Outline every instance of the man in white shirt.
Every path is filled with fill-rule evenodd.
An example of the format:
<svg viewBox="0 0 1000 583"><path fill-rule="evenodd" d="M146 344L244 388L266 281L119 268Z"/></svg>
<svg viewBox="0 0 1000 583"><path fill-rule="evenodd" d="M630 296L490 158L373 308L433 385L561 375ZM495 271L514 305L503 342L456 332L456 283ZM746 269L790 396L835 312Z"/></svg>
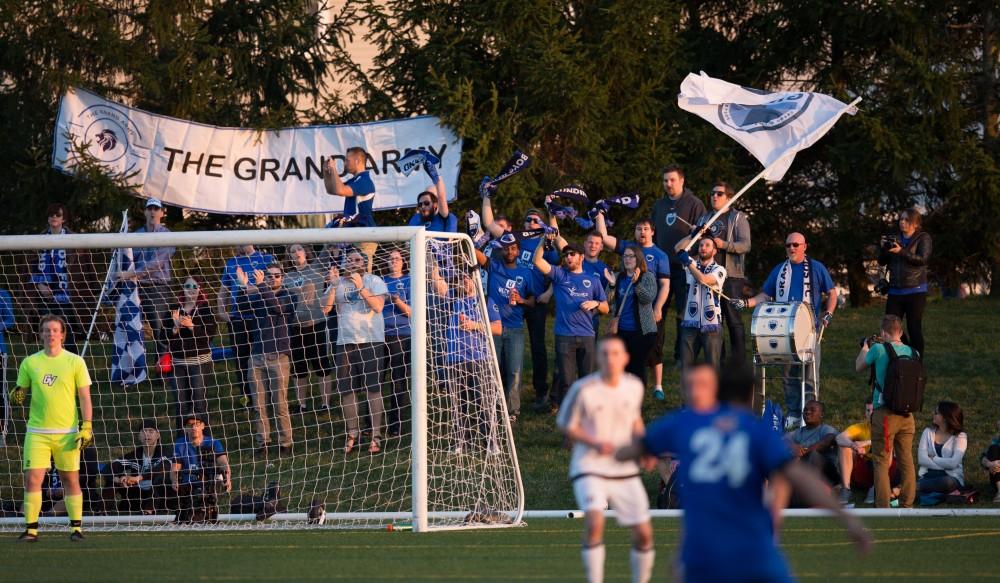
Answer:
<svg viewBox="0 0 1000 583"><path fill-rule="evenodd" d="M585 511L582 558L588 583L601 583L603 579L605 552L603 543L604 509L609 506L615 510L619 525L632 528L631 570L633 583L650 581L655 556L649 512L648 496L639 477L640 469L636 460L618 461L613 457L615 451L643 435L644 429L640 411L644 392L643 384L637 377L625 372L628 355L623 341L616 337L607 337L597 343L598 371L580 379L571 386L557 417L558 426L573 444L569 473L578 506Z"/></svg>

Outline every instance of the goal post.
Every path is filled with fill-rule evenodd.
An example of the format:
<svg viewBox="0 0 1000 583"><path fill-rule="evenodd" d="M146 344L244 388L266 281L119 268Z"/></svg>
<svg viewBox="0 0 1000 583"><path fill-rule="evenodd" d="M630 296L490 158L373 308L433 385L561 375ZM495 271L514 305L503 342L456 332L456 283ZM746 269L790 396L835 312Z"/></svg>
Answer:
<svg viewBox="0 0 1000 583"><path fill-rule="evenodd" d="M365 228L2 236L0 242L0 313L6 291L10 324L5 324L4 387L13 388L20 362L41 348L37 333L38 319L49 312L69 320L73 348L89 344L85 357L93 382L95 444L82 454L81 481L85 491L85 525L127 529L172 527L179 520L206 528L289 527L383 528L402 521L416 533L439 529L501 527L522 523L524 492L490 326L490 312L477 270L473 244L467 235L431 232L418 227ZM22 491L22 450L29 407L8 403L4 392L5 445L0 463L0 529L12 530L24 527L17 513ZM174 447L193 439L184 427L191 415L205 418L209 440L217 440L225 454L198 449L202 465L184 463L174 478ZM112 382L111 370L134 350L145 351L146 375L136 383ZM107 270L136 270L166 257L168 277L154 282L112 276L117 286L105 286ZM58 476L47 478L42 526L67 521L58 499ZM408 309L406 339L398 320L392 332L368 299L379 294L386 309ZM173 486L176 481L190 506L191 490L212 491L200 504L216 508L206 515L185 514ZM273 260L284 272L284 283L273 285L267 271ZM144 446L147 432L159 433L159 449ZM365 342L373 329L386 327L384 340ZM364 269L351 271L354 251L368 263ZM279 320L287 325L287 346L280 341ZM234 267L244 267L248 282L240 282ZM62 267L44 269L45 256ZM135 255L131 268L119 257ZM213 484L203 483L210 464ZM304 264L294 246L303 245ZM244 255L250 244L256 256Z"/></svg>

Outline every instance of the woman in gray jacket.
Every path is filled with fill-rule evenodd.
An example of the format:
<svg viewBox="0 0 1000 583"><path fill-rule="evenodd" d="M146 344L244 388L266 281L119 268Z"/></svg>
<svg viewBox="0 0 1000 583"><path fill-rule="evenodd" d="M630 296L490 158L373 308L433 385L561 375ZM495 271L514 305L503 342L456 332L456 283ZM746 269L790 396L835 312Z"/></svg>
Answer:
<svg viewBox="0 0 1000 583"><path fill-rule="evenodd" d="M613 284L615 291L612 301L610 331L624 340L630 358L626 371L636 375L645 385L646 381L646 364L649 353L656 340L657 330L653 312L653 304L657 295L657 283L655 275L648 271L645 259L641 249L635 245L629 245L624 250L622 256L622 271L618 273Z"/></svg>

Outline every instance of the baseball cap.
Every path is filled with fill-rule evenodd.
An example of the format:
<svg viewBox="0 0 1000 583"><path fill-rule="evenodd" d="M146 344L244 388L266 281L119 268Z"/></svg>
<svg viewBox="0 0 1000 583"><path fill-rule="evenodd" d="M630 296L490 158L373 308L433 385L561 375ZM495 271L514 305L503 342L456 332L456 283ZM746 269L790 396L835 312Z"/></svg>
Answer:
<svg viewBox="0 0 1000 583"><path fill-rule="evenodd" d="M201 415L195 413L188 415L184 418L184 426L190 426L192 421L198 421L205 425L205 422Z"/></svg>
<svg viewBox="0 0 1000 583"><path fill-rule="evenodd" d="M498 241L502 247L508 247L515 244L518 244L518 239L511 233L504 233L498 240Z"/></svg>
<svg viewBox="0 0 1000 583"><path fill-rule="evenodd" d="M562 249L562 254L565 255L571 252L574 252L578 254L583 255L583 251L581 247L574 243L567 243Z"/></svg>
<svg viewBox="0 0 1000 583"><path fill-rule="evenodd" d="M163 204L159 199L153 198L149 198L145 204L145 208L154 207L163 208Z"/></svg>
<svg viewBox="0 0 1000 583"><path fill-rule="evenodd" d="M529 208L524 215L525 219L533 215L540 217L538 218L542 220L544 216L540 210L536 208Z"/></svg>

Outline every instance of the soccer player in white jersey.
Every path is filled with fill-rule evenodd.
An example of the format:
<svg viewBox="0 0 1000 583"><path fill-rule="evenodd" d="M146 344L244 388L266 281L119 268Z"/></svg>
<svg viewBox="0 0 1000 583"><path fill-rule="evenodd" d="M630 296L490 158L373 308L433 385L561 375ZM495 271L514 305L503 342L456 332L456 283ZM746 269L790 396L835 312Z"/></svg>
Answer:
<svg viewBox="0 0 1000 583"><path fill-rule="evenodd" d="M631 570L633 583L650 581L655 556L650 519L648 497L640 477L640 469L636 460L618 461L613 457L616 450L645 434L640 412L644 389L642 382L635 376L624 371L629 358L623 341L616 337L606 337L599 342L597 350L598 371L574 382L560 409L557 421L558 426L573 444L569 473L578 506L585 511L582 558L588 583L602 583L604 574L605 548L603 543L604 509L609 505L614 510L619 524L632 529Z"/></svg>

